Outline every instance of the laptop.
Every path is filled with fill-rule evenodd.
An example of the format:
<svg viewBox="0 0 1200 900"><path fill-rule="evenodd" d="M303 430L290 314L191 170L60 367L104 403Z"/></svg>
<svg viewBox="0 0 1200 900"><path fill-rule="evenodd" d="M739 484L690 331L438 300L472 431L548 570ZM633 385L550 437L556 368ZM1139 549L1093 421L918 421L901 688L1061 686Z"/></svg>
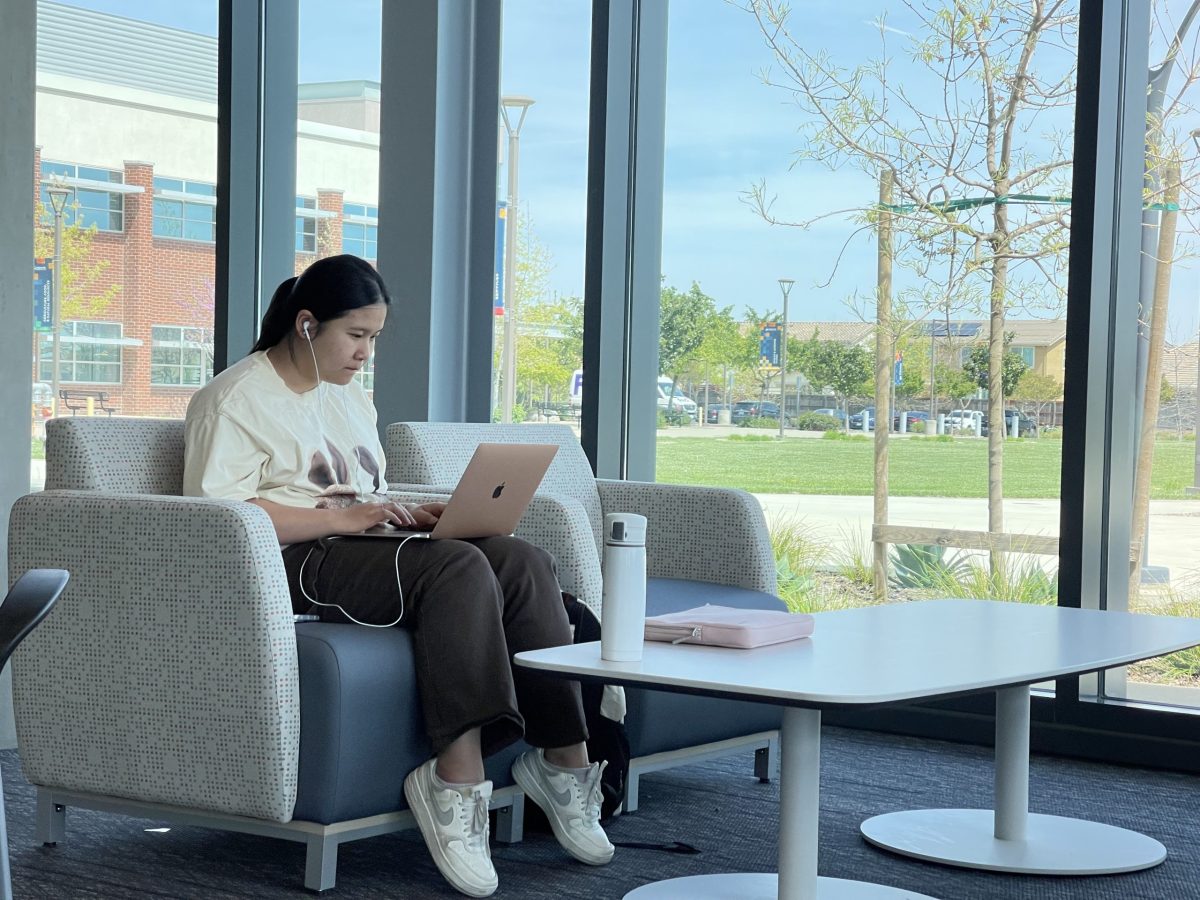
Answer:
<svg viewBox="0 0 1200 900"><path fill-rule="evenodd" d="M512 534L532 499L558 449L555 444L481 443L477 447L434 529L425 531L407 530L388 525L379 525L362 532L339 535L348 538L389 539L404 538L451 539L469 539Z"/></svg>

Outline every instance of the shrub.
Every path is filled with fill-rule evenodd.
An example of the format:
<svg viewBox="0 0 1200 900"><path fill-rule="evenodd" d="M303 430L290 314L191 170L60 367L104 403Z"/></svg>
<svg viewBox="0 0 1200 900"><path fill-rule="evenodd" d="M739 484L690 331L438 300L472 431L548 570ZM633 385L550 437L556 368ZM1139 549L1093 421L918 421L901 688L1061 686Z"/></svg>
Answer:
<svg viewBox="0 0 1200 900"><path fill-rule="evenodd" d="M729 435L727 439L732 441L751 442L771 442L775 440L775 436L764 434L738 434L734 433Z"/></svg>
<svg viewBox="0 0 1200 900"><path fill-rule="evenodd" d="M1046 439L1061 440L1063 436L1063 430L1061 426L1057 427L1047 428L1041 432L1041 437Z"/></svg>
<svg viewBox="0 0 1200 900"><path fill-rule="evenodd" d="M954 556L947 558L945 547L940 545L898 544L891 548L889 584L901 588L932 588L951 581L957 581L970 574L969 564L964 560Z"/></svg>
<svg viewBox="0 0 1200 900"><path fill-rule="evenodd" d="M919 434L924 434L926 430L926 422L923 420L917 420L909 423L908 428L908 433Z"/></svg>
<svg viewBox="0 0 1200 900"><path fill-rule="evenodd" d="M779 425L778 419L773 417L748 417L739 422L739 427L745 428L778 429Z"/></svg>
<svg viewBox="0 0 1200 900"><path fill-rule="evenodd" d="M795 427L802 430L826 432L839 429L841 425L838 419L829 415L813 413L804 413L795 419Z"/></svg>
<svg viewBox="0 0 1200 900"><path fill-rule="evenodd" d="M869 441L874 439L869 435L863 434L856 432L852 432L848 434L840 430L831 430L823 433L822 439L827 440L850 441Z"/></svg>

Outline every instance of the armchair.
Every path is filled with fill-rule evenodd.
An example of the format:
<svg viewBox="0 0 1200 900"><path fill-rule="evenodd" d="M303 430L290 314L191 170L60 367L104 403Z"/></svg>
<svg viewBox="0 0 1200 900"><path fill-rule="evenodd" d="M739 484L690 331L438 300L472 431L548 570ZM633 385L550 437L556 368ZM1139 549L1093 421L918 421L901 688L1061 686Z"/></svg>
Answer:
<svg viewBox="0 0 1200 900"><path fill-rule="evenodd" d="M410 638L407 631L322 623L294 624L283 563L274 529L264 511L246 503L182 497L183 422L92 417L48 421L47 490L19 499L9 521L9 578L30 568L63 568L73 573L56 611L14 654L14 707L22 768L37 790L37 838L48 845L65 839L66 807L97 809L300 841L307 845L304 886L319 891L334 886L338 844L412 826L401 787L405 774L429 756L415 682ZM499 840L520 840L522 804L508 772L521 744L488 759ZM426 492L401 499L424 500L437 496Z"/></svg>
<svg viewBox="0 0 1200 900"><path fill-rule="evenodd" d="M572 429L557 425L500 425L410 422L389 424L385 433L388 485L403 490L451 492L479 442L553 443L560 448L515 534L546 549L557 559L560 584L600 615L602 587L601 557L603 517L606 512L632 512L647 516L647 613L653 615L690 608L704 603L762 608L785 608L777 597L774 558L761 507L749 493L731 489L597 479ZM776 766L781 711L767 705L626 688L627 707L626 722L632 753L624 810L633 812L637 807L639 775L692 760L756 749L755 774L767 781Z"/></svg>

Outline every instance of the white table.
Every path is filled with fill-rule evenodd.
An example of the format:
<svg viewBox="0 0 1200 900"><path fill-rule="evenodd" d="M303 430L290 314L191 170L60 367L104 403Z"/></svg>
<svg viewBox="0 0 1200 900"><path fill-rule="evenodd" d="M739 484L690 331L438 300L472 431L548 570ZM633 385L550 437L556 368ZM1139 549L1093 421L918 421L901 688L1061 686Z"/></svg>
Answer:
<svg viewBox="0 0 1200 900"><path fill-rule="evenodd" d="M646 642L641 662L618 663L600 660L598 642L516 654L518 665L586 680L785 704L782 732L779 874L693 876L644 886L626 896L640 900L662 897L851 900L924 896L884 886L817 876L821 710L893 704L994 690L997 694L996 810L940 810L894 813L867 820L862 833L874 844L925 860L1004 871L1075 874L1130 871L1155 865L1166 857L1162 844L1136 832L1078 820L1028 814L1029 685L1049 679L1126 664L1200 644L1200 620L966 600L933 600L817 614L813 638L750 651Z"/></svg>

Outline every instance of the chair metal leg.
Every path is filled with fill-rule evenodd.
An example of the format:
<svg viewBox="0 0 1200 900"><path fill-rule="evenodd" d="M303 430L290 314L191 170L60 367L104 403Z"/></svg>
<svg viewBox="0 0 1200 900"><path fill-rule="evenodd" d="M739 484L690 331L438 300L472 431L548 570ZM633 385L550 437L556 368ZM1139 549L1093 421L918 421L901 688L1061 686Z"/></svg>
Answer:
<svg viewBox="0 0 1200 900"><path fill-rule="evenodd" d="M311 835L306 842L306 862L304 884L306 888L312 891L324 891L334 887L336 880L337 856L340 842L331 836Z"/></svg>
<svg viewBox="0 0 1200 900"><path fill-rule="evenodd" d="M496 823L495 840L500 843L517 843L523 840L523 823L525 800L524 794L515 794L511 804L496 809Z"/></svg>
<svg viewBox="0 0 1200 900"><path fill-rule="evenodd" d="M2 775L0 775L0 900L11 900L12 893L5 810L3 795L3 788Z"/></svg>
<svg viewBox="0 0 1200 900"><path fill-rule="evenodd" d="M777 735L769 740L767 746L756 749L755 756L754 773L761 783L768 783L773 779L777 780L779 772L779 740Z"/></svg>
<svg viewBox="0 0 1200 900"><path fill-rule="evenodd" d="M40 787L37 791L37 804L36 839L46 845L53 845L60 841L65 840L65 823L66 807L61 804L55 803L50 792Z"/></svg>
<svg viewBox="0 0 1200 900"><path fill-rule="evenodd" d="M625 795L624 802L622 806L622 813L632 813L637 811L639 799L639 788L640 774L637 769L631 766L626 776Z"/></svg>

